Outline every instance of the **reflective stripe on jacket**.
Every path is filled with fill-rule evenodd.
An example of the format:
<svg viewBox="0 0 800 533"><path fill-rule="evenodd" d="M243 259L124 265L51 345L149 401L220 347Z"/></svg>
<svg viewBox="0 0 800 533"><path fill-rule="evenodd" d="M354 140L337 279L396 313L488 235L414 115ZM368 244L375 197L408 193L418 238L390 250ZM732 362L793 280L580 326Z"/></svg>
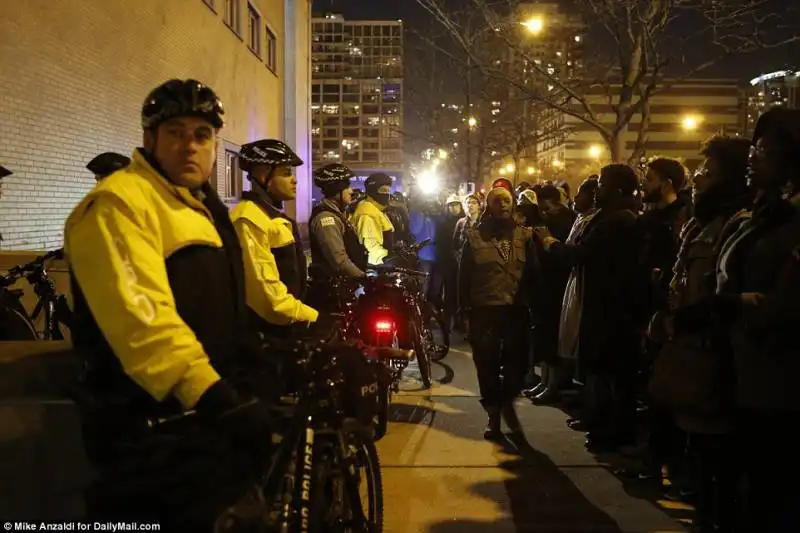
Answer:
<svg viewBox="0 0 800 533"><path fill-rule="evenodd" d="M76 300L80 299L88 308L81 310L76 302L76 322L80 324L72 336L77 351L82 352L112 352L129 378L159 402L173 394L185 408L191 408L205 391L221 377L209 358L222 360L226 351L236 351L236 346L218 347L236 336L235 311L206 295L206 307L220 307L218 312L206 312L207 321L199 320L191 328L185 317L195 315L189 300L173 291L174 283L193 273L187 268L169 269L188 253L202 254L206 257L221 258L224 253L222 240L209 210L185 188L174 186L156 172L140 152L135 151L132 165L99 182L73 210L65 225L65 251L71 270L73 285L79 288ZM235 299L233 286L212 278L221 275L219 269L211 271L199 257L191 262L201 270L192 280L198 294L208 290ZM113 359L110 353L98 357L107 369L113 366L106 359Z"/></svg>

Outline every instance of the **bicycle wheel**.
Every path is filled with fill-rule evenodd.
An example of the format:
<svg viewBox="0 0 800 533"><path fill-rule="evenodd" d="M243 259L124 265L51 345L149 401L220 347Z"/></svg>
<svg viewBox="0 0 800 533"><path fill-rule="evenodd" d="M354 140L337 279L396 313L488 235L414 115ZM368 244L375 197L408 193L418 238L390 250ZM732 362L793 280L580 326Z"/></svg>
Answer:
<svg viewBox="0 0 800 533"><path fill-rule="evenodd" d="M10 307L0 307L0 341L20 341L37 340L38 338L35 328L28 318L21 312Z"/></svg>
<svg viewBox="0 0 800 533"><path fill-rule="evenodd" d="M350 519L350 523L345 522L342 533L383 533L383 498L382 477L377 449L374 441L364 430L348 434L349 447L354 456L356 467L356 475L351 477L345 469L345 483L344 500L346 517ZM354 503L361 506L366 522L366 527L361 527L357 524L352 523ZM367 502L362 499L362 488L366 491Z"/></svg>

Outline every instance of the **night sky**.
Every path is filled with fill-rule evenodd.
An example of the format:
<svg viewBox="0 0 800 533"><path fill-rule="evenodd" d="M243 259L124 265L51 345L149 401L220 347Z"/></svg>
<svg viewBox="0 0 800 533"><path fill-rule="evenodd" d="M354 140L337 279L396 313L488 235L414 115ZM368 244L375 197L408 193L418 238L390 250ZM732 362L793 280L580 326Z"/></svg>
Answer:
<svg viewBox="0 0 800 533"><path fill-rule="evenodd" d="M344 14L345 18L356 19L402 19L409 30L418 30L430 24L430 16L417 4L416 0L398 0L394 2L381 0L312 0L315 12L332 12ZM737 78L743 81L748 80L760 74L793 66L800 67L800 42L777 50L766 50L723 63L713 70L703 71L707 75L714 75ZM786 6L794 0L773 0L783 16L783 23L793 22L786 18L797 19L800 28L800 16L795 12L791 17L786 14Z"/></svg>

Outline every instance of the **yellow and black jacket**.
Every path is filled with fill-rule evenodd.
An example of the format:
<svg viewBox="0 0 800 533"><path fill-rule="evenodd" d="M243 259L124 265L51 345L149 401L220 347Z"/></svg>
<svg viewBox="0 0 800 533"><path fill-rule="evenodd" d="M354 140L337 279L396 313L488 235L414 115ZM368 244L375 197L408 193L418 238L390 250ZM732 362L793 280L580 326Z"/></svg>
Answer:
<svg viewBox="0 0 800 533"><path fill-rule="evenodd" d="M367 251L369 264L381 264L383 260L390 252L393 246L393 238L394 228L391 222L384 212L385 208L368 196L358 204L352 216L352 222L355 227L360 241Z"/></svg>
<svg viewBox="0 0 800 533"><path fill-rule="evenodd" d="M188 189L171 184L160 174L141 151L135 151L132 164L101 181L73 210L65 226L65 252L70 266L75 306L75 323L72 330L74 348L87 359L88 379L94 393L107 401L122 400L129 410L148 415L190 408L211 385L237 368L237 359L252 356L248 342L241 249L224 205L208 185L194 195Z"/></svg>
<svg viewBox="0 0 800 533"><path fill-rule="evenodd" d="M244 264L247 305L267 324L275 326L285 326L297 322L314 322L318 316L317 311L301 302L307 283L307 269L305 255L301 245L296 223L273 206L266 194L256 185L253 190L245 193L242 200L231 211L231 218L242 247Z"/></svg>

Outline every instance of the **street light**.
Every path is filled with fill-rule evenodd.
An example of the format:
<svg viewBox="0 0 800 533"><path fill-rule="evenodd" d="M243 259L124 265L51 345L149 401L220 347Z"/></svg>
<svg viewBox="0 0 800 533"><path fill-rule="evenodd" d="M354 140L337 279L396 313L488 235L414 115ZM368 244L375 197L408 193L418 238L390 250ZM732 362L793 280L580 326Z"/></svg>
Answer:
<svg viewBox="0 0 800 533"><path fill-rule="evenodd" d="M697 129L701 121L701 117L696 116L692 115L688 115L683 118L682 123L682 128L686 131L693 131Z"/></svg>
<svg viewBox="0 0 800 533"><path fill-rule="evenodd" d="M542 18L538 16L533 16L521 24L525 27L528 33L535 35L537 35L542 32L544 26L544 22Z"/></svg>
<svg viewBox="0 0 800 533"><path fill-rule="evenodd" d="M420 191L421 192L426 195L431 195L435 194L439 191L440 183L439 176L432 167L421 172L417 179L417 185Z"/></svg>
<svg viewBox="0 0 800 533"><path fill-rule="evenodd" d="M449 153L445 150L443 149L439 149L438 154L439 158L445 160L449 157Z"/></svg>
<svg viewBox="0 0 800 533"><path fill-rule="evenodd" d="M552 162L552 166L555 168L560 168L564 166L564 163L558 159L553 159Z"/></svg>
<svg viewBox="0 0 800 533"><path fill-rule="evenodd" d="M477 119L474 117L469 117L468 122L468 126L471 128L473 128L477 126Z"/></svg>
<svg viewBox="0 0 800 533"><path fill-rule="evenodd" d="M515 169L514 165L512 164L507 164L505 167L505 172L509 174L513 173Z"/></svg>
<svg viewBox="0 0 800 533"><path fill-rule="evenodd" d="M535 172L535 168L533 167L527 167L527 174L529 175L533 175Z"/></svg>

